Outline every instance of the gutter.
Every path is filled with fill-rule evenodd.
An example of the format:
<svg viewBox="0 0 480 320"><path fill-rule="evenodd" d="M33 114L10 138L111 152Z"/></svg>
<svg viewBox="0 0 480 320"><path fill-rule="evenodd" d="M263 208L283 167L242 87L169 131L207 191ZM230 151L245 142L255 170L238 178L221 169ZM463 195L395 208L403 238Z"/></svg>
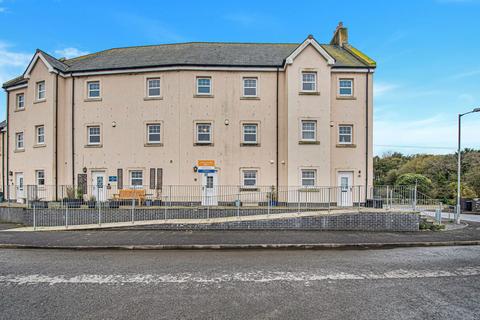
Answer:
<svg viewBox="0 0 480 320"><path fill-rule="evenodd" d="M368 189L369 161L369 72L367 72L366 75L366 114L365 118L366 122L365 133L365 143L366 141L365 148L365 202L366 203L368 193Z"/></svg>
<svg viewBox="0 0 480 320"><path fill-rule="evenodd" d="M55 81L55 142L54 146L55 160L55 198L57 202L58 200L58 74L56 74Z"/></svg>
<svg viewBox="0 0 480 320"><path fill-rule="evenodd" d="M74 154L75 156L75 147L74 143L75 141L74 137L75 125L75 111L74 107L75 91L75 77L72 76L72 91L71 110L72 114L71 119L71 141L72 155L71 153L72 161L72 187L76 186L75 185L75 159Z"/></svg>
<svg viewBox="0 0 480 320"><path fill-rule="evenodd" d="M279 182L279 69L277 66L276 75L276 190L278 194Z"/></svg>
<svg viewBox="0 0 480 320"><path fill-rule="evenodd" d="M7 120L6 125L6 143L7 141L6 150L6 171L3 172L3 176L7 175L6 176L6 181L7 195L6 199L10 200L10 195L9 176L9 172L10 174L9 167L9 134L10 128L9 117L10 111L9 113L10 107L9 102L10 98L10 94L6 89L5 92L6 90L7 102L6 100L7 105L6 116ZM4 198L5 196L5 188L4 190ZM2 155L2 159L4 157L3 153Z"/></svg>

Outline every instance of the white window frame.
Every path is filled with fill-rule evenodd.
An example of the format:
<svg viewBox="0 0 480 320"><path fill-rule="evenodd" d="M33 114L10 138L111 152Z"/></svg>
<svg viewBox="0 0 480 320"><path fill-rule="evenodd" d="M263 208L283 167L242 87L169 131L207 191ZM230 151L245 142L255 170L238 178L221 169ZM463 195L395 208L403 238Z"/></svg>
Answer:
<svg viewBox="0 0 480 320"><path fill-rule="evenodd" d="M94 80L90 81L87 81L87 98L92 99L97 99L101 98L101 85L99 80ZM91 89L91 87L90 86L94 84L98 84L98 89ZM98 92L98 95L96 96L92 96L91 93L93 92Z"/></svg>
<svg viewBox="0 0 480 320"><path fill-rule="evenodd" d="M212 95L212 78L210 77L197 77L196 80L196 94L199 95L203 95L207 96ZM209 85L199 85L200 80L207 80L209 81ZM204 88L208 87L209 88L209 92L208 93L199 91L200 87Z"/></svg>
<svg viewBox="0 0 480 320"><path fill-rule="evenodd" d="M257 188L258 182L258 170L256 169L242 169L242 187L245 188ZM253 181L255 182L252 184L245 184L246 180ZM246 174L252 174L253 172L254 176L252 176L246 177Z"/></svg>
<svg viewBox="0 0 480 320"><path fill-rule="evenodd" d="M137 169L131 169L133 170L129 170L129 179L130 187L133 188L143 188L144 184L144 174L143 170ZM139 185L138 183L134 184L133 180L140 180L141 183ZM140 173L140 177L135 177L132 175Z"/></svg>
<svg viewBox="0 0 480 320"><path fill-rule="evenodd" d="M16 95L16 102L17 110L24 110L25 108L25 95L24 93L20 93ZM22 99L19 98L21 97ZM21 107L20 105L21 102Z"/></svg>
<svg viewBox="0 0 480 320"><path fill-rule="evenodd" d="M213 142L213 124L210 122L196 122L195 125L195 133L196 143L199 144L212 144ZM200 133L199 130L199 126L204 126L202 125L207 125L209 126L209 130L208 132L209 136L209 140L208 141L204 140L200 140L199 137L200 134L206 134L206 132Z"/></svg>
<svg viewBox="0 0 480 320"><path fill-rule="evenodd" d="M36 95L37 101L42 101L46 99L46 85L45 81L40 81L36 83ZM43 89L41 89L41 86L43 86Z"/></svg>
<svg viewBox="0 0 480 320"><path fill-rule="evenodd" d="M353 87L354 83L353 79L349 78L340 78L338 81L338 95L342 97L352 97L353 95ZM343 81L350 82L350 87L342 87L341 84ZM346 89L346 88L350 89L350 93L348 94L343 94L341 93L341 89Z"/></svg>
<svg viewBox="0 0 480 320"><path fill-rule="evenodd" d="M101 134L101 126L99 125L91 125L87 126L87 145L94 146L102 145L101 144L102 139ZM98 134L99 140L98 142L92 142L91 139L92 136L97 136L97 134L93 135L91 134L90 129L94 129L92 128L98 128L99 132Z"/></svg>
<svg viewBox="0 0 480 320"><path fill-rule="evenodd" d="M259 127L258 123L242 123L242 143L245 144L258 144L259 139L258 138L259 131ZM255 131L253 134L252 132L246 133L245 131L245 130L247 126L253 126L255 127ZM248 141L245 139L245 135L247 134L248 135L255 135L255 141Z"/></svg>
<svg viewBox="0 0 480 320"><path fill-rule="evenodd" d="M254 77L244 77L242 83L243 81L243 97L258 97L258 78ZM246 94L246 89L251 89L254 88L255 92L255 94ZM247 82L249 82L250 81L254 81L255 86L247 86Z"/></svg>
<svg viewBox="0 0 480 320"><path fill-rule="evenodd" d="M316 186L317 170L315 169L301 169L301 173L300 171L301 177L301 186L304 188L314 187ZM313 177L304 177L304 173L312 173L313 171ZM313 180L313 184L305 184L304 181L307 181L308 179L308 181Z"/></svg>
<svg viewBox="0 0 480 320"><path fill-rule="evenodd" d="M156 98L161 97L161 81L160 77L154 77L150 78L147 78L147 97L151 97L153 98L158 97ZM154 95L150 94L150 89L158 89L158 95ZM152 87L150 85L151 81L152 83L154 81L158 81L158 86Z"/></svg>
<svg viewBox="0 0 480 320"><path fill-rule="evenodd" d="M317 141L317 121L315 120L310 120L304 119L306 120L301 120L301 141ZM306 123L312 123L314 124L314 128L313 131L314 137L312 138L306 138L304 137L304 133L308 132L312 132L312 130L305 130L303 125Z"/></svg>
<svg viewBox="0 0 480 320"><path fill-rule="evenodd" d="M45 180L46 182L45 175L45 171L42 169L35 171L35 177L36 185L39 186L45 186ZM43 180L43 181L41 184L40 182ZM40 175L40 174L42 174L41 178Z"/></svg>
<svg viewBox="0 0 480 320"><path fill-rule="evenodd" d="M35 139L35 143L38 145L44 145L45 143L45 126L43 125L39 125L35 127L35 134L36 138ZM40 129L43 129L43 133L41 135L39 132ZM43 139L43 141L40 141L40 137L44 138Z"/></svg>
<svg viewBox="0 0 480 320"><path fill-rule="evenodd" d="M21 132L17 132L15 135L15 144L16 150L24 150L25 146L24 132L22 130Z"/></svg>
<svg viewBox="0 0 480 320"><path fill-rule="evenodd" d="M161 123L149 123L146 125L147 143L150 144L161 144L162 142L162 127ZM152 134L157 134L159 135L159 139L158 141L154 141L150 139L150 135ZM158 126L158 133L156 132L151 133L150 130L150 128L155 127Z"/></svg>
<svg viewBox="0 0 480 320"><path fill-rule="evenodd" d="M304 92L317 92L317 74L316 72L308 71L302 71L301 76L301 91ZM312 81L305 81L304 76L305 75L312 75L314 76L314 80ZM308 90L304 88L304 84L312 84L313 82L313 89Z"/></svg>
<svg viewBox="0 0 480 320"><path fill-rule="evenodd" d="M341 144L345 145L349 145L353 144L353 125L339 125L338 128L338 143ZM350 128L350 133L341 133L341 128L346 128L346 127ZM341 136L349 136L351 141L347 142L341 140Z"/></svg>

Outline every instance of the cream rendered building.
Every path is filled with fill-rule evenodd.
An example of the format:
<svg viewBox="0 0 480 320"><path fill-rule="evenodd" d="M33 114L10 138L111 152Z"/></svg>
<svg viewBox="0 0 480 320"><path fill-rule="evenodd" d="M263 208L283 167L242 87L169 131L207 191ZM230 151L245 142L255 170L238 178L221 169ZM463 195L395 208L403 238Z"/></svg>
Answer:
<svg viewBox="0 0 480 320"><path fill-rule="evenodd" d="M52 186L73 185L108 185L118 189L141 185L154 189L167 185L201 185L205 187L231 185L252 188L256 186L302 186L372 185L372 91L372 76L375 69L375 62L349 44L346 29L340 23L330 44L320 44L311 36L299 44L199 43L191 43L111 49L71 59L57 59L40 50L36 52L23 75L4 84L7 95L7 142L5 166L10 199L24 197L24 185Z"/></svg>

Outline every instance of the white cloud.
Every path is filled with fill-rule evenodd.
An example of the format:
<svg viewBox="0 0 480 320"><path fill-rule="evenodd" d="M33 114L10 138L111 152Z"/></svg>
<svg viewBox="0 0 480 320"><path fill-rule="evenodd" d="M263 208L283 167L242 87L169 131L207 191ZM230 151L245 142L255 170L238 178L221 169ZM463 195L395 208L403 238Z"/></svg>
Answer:
<svg viewBox="0 0 480 320"><path fill-rule="evenodd" d="M84 51L82 51L76 48L72 47L68 47L60 50L55 50L55 53L61 57L70 58L72 58L88 54L90 52Z"/></svg>
<svg viewBox="0 0 480 320"><path fill-rule="evenodd" d="M374 93L374 97L377 98L384 96L387 93L399 88L399 85L390 83L380 82L375 82L373 87Z"/></svg>
<svg viewBox="0 0 480 320"><path fill-rule="evenodd" d="M374 123L374 148L375 154L381 154L387 151L398 151L406 153L423 153L442 154L455 152L457 145L457 117L454 115L438 114L430 117L412 121L407 119L403 120L392 118L376 119ZM463 121L462 126L462 147L480 148L480 144L475 134L480 126L480 119L472 117Z"/></svg>

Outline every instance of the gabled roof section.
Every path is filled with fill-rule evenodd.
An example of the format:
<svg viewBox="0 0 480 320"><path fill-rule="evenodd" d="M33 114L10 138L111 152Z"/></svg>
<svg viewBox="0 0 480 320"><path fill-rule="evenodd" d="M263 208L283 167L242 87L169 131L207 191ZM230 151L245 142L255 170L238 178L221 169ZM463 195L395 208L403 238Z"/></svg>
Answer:
<svg viewBox="0 0 480 320"><path fill-rule="evenodd" d="M39 49L37 49L35 54L29 64L26 70L23 75L23 77L28 79L30 76L31 71L33 68L38 59L42 60L47 67L49 72L63 72L67 71L68 66L63 63L45 52Z"/></svg>
<svg viewBox="0 0 480 320"><path fill-rule="evenodd" d="M368 56L356 48L352 46L349 44L345 44L344 47L348 52L354 55L354 56L365 64L369 66L375 68L376 66L376 62Z"/></svg>
<svg viewBox="0 0 480 320"><path fill-rule="evenodd" d="M12 79L4 83L3 82L2 88L6 88L15 86L28 83L27 82L27 79L24 78L23 75Z"/></svg>
<svg viewBox="0 0 480 320"><path fill-rule="evenodd" d="M311 44L319 53L319 54L323 56L329 65L331 66L335 64L335 59L316 41L312 35L309 35L307 39L296 48L285 60L287 64L292 64L294 59L307 47Z"/></svg>

